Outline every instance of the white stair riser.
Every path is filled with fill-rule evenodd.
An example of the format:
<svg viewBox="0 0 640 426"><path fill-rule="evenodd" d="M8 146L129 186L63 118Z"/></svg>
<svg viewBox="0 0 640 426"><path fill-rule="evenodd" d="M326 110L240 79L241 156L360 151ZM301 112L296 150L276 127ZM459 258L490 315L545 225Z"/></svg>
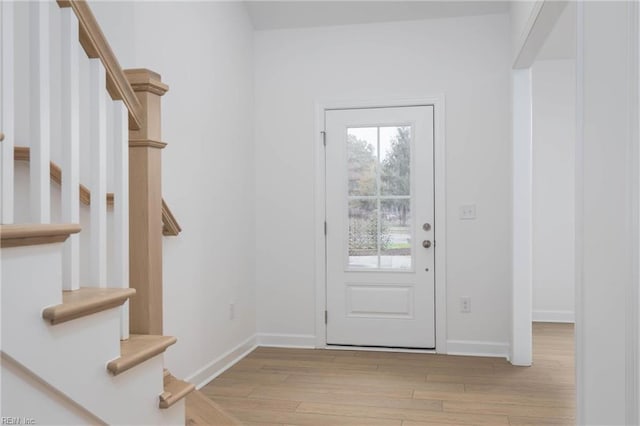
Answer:
<svg viewBox="0 0 640 426"><path fill-rule="evenodd" d="M120 308L111 309L54 326L43 320L41 314L44 307L60 303L62 298L61 271L62 260L61 256L62 244L48 244L38 246L7 248L2 249L2 350L44 380L101 419L110 424L173 424L179 416L178 424L184 424L183 412L179 413L177 409L163 410L158 409L158 396L163 392L163 357L159 355L118 376L111 376L106 369L106 364L120 355Z"/></svg>

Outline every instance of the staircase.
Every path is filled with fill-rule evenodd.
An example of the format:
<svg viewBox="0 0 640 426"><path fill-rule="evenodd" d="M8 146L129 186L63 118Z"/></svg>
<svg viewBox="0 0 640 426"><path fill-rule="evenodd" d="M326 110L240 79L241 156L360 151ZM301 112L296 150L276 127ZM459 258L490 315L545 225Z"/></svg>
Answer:
<svg viewBox="0 0 640 426"><path fill-rule="evenodd" d="M0 2L1 88L0 116L1 366L1 416L25 424L185 424L185 401L190 395L198 398L193 385L173 377L164 367L163 354L178 339L162 335L162 235L177 235L181 228L161 196L160 152L166 144L160 140L160 98L168 89L158 74L148 70L122 70L85 0L60 0L56 2Z"/></svg>

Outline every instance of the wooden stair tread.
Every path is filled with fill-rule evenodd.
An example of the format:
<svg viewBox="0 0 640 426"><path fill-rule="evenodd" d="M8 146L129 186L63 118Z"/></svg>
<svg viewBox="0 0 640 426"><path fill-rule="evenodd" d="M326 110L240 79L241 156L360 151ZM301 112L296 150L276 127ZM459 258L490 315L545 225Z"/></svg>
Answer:
<svg viewBox="0 0 640 426"><path fill-rule="evenodd" d="M107 364L107 368L113 375L117 375L165 351L170 346L176 343L177 339L172 336L148 335L137 335L131 334L129 339L121 342L121 356L111 361Z"/></svg>
<svg viewBox="0 0 640 426"><path fill-rule="evenodd" d="M79 224L12 224L10 225L0 225L0 242L2 248L43 244L47 244L63 242L72 234L80 232L81 228Z"/></svg>
<svg viewBox="0 0 640 426"><path fill-rule="evenodd" d="M165 370L164 381L164 391L160 396L159 406L162 410L170 407L178 401L185 397L190 393L195 390L195 385L178 379L169 373L168 375Z"/></svg>
<svg viewBox="0 0 640 426"><path fill-rule="evenodd" d="M125 301L136 293L135 289L131 288L102 288L84 287L77 290L71 291L63 291L63 303L55 306L47 307L43 312L43 318L49 321L53 325L96 313L122 305Z"/></svg>
<svg viewBox="0 0 640 426"><path fill-rule="evenodd" d="M205 396L202 392L195 390L186 396L186 414L185 425L192 426L227 425L242 425L242 423L224 410L220 406L210 399Z"/></svg>

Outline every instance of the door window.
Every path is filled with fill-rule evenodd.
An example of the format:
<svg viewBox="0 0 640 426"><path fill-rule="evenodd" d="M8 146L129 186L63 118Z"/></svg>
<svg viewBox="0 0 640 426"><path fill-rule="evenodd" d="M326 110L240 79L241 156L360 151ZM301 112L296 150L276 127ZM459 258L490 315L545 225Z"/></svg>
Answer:
<svg viewBox="0 0 640 426"><path fill-rule="evenodd" d="M412 127L408 125L347 128L347 181L348 246L347 265L349 269L370 269L411 270L413 262L412 249L413 235L412 231L411 168Z"/></svg>

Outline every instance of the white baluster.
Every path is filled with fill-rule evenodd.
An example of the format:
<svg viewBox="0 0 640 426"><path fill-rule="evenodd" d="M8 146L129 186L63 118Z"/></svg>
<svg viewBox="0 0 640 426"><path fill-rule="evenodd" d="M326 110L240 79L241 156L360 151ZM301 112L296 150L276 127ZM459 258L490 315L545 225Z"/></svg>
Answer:
<svg viewBox="0 0 640 426"><path fill-rule="evenodd" d="M45 1L35 1L30 3L29 12L30 39L29 44L30 66L30 144L30 166L31 218L34 223L49 223L50 219L50 88L50 78L49 15L50 3Z"/></svg>
<svg viewBox="0 0 640 426"><path fill-rule="evenodd" d="M80 45L78 41L78 22L76 16L71 8L60 9L61 15L61 134L62 151L61 164L62 169L61 208L61 218L64 223L80 223L79 210L79 150L80 124L79 63ZM74 290L79 288L80 263L79 244L79 234L74 234L69 237L65 244L63 254L63 289L68 290Z"/></svg>
<svg viewBox="0 0 640 426"><path fill-rule="evenodd" d="M129 183L128 178L129 174L128 155L128 111L122 101L114 101L113 106L113 141L114 201L114 222L113 230L114 234L113 253L113 285L125 288L129 287ZM129 304L127 300L121 310L121 339L126 340L129 336Z"/></svg>
<svg viewBox="0 0 640 426"><path fill-rule="evenodd" d="M92 286L105 287L107 275L107 245L106 232L107 228L106 219L107 207L106 200L107 170L106 131L106 80L105 71L99 59L90 59L90 105L89 109L90 117L90 140L86 142L90 143L90 162L91 166L90 189L91 193L90 208L90 280Z"/></svg>
<svg viewBox="0 0 640 426"><path fill-rule="evenodd" d="M0 142L0 160L1 170L0 177L1 181L0 190L1 195L0 218L0 223L7 224L13 223L14 163L13 153L15 137L14 128L14 60L14 24L13 2L0 2L0 8L0 95L0 130L3 134L4 140Z"/></svg>

